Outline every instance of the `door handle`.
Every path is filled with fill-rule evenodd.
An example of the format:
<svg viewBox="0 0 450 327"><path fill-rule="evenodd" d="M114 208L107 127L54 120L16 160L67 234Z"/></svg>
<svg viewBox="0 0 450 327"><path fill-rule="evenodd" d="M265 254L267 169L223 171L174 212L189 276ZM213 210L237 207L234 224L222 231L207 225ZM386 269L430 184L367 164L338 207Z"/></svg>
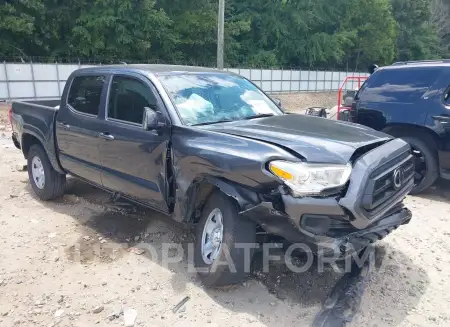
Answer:
<svg viewBox="0 0 450 327"><path fill-rule="evenodd" d="M62 128L66 129L70 129L70 125L63 122L59 122L59 124Z"/></svg>
<svg viewBox="0 0 450 327"><path fill-rule="evenodd" d="M110 133L101 133L100 132L99 137L105 140L114 140L114 136L109 134Z"/></svg>

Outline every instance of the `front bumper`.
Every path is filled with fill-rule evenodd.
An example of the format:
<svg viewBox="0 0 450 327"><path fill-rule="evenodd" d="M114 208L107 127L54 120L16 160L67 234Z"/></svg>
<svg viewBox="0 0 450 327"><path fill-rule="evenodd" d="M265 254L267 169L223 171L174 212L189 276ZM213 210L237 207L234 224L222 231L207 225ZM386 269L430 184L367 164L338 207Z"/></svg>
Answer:
<svg viewBox="0 0 450 327"><path fill-rule="evenodd" d="M241 213L256 222L269 233L278 235L294 243L306 243L313 246L312 251L316 250L318 245L337 248L344 252L351 246L354 250L358 250L384 237L400 226L409 222L411 218L411 212L402 205L403 200L413 187L413 172L412 159L409 146L402 140L397 139L386 143L356 158L353 167L351 179L345 194L329 197L310 197L296 198L288 194L280 194L282 205L275 205L271 202L264 202ZM394 179L401 172L400 186Z"/></svg>
<svg viewBox="0 0 450 327"><path fill-rule="evenodd" d="M394 207L381 218L363 229L359 229L352 225L349 217L334 198L318 199L305 198L299 199L288 196L283 196L286 204L286 211L291 212L292 216L280 211L276 210L271 202L263 202L259 205L241 213L259 224L266 232L280 236L293 243L303 243L309 245L313 252L317 253L320 246L339 249L344 254L351 248L357 251L385 237L400 226L409 223L412 217L411 211L399 204ZM308 212L308 214L301 213Z"/></svg>

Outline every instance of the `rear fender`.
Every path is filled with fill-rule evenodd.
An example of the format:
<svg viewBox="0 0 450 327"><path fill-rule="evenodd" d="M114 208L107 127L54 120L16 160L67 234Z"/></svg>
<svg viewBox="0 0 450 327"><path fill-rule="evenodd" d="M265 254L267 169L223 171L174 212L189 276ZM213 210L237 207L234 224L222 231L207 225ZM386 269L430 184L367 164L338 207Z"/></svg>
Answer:
<svg viewBox="0 0 450 327"><path fill-rule="evenodd" d="M27 130L22 133L21 146L23 154L27 159L27 154L30 147L35 144L40 144L44 149L47 155L52 166L58 173L62 174L66 173L60 164L56 154L55 148L54 137L49 137L48 140L44 140L40 135L31 130ZM52 135L52 133L49 134Z"/></svg>

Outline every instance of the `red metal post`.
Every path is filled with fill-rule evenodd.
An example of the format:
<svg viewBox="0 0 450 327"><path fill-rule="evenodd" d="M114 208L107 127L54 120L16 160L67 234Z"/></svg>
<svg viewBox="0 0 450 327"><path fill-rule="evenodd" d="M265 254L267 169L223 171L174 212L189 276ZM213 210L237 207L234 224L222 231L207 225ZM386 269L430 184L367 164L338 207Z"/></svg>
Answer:
<svg viewBox="0 0 450 327"><path fill-rule="evenodd" d="M345 85L349 80L357 80L358 82L358 91L361 87L362 81L367 79L369 77L365 76L347 76L341 84L341 85L338 91L338 99L337 118L339 121L340 117L340 112L342 108L342 92Z"/></svg>

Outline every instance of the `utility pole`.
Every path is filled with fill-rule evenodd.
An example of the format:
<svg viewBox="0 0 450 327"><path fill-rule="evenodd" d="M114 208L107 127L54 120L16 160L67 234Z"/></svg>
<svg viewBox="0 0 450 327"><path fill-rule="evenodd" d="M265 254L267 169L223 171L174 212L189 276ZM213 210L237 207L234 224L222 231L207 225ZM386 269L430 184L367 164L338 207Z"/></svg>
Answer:
<svg viewBox="0 0 450 327"><path fill-rule="evenodd" d="M219 0L218 24L218 30L217 51L217 68L222 70L224 67L224 22L225 4L225 0Z"/></svg>

